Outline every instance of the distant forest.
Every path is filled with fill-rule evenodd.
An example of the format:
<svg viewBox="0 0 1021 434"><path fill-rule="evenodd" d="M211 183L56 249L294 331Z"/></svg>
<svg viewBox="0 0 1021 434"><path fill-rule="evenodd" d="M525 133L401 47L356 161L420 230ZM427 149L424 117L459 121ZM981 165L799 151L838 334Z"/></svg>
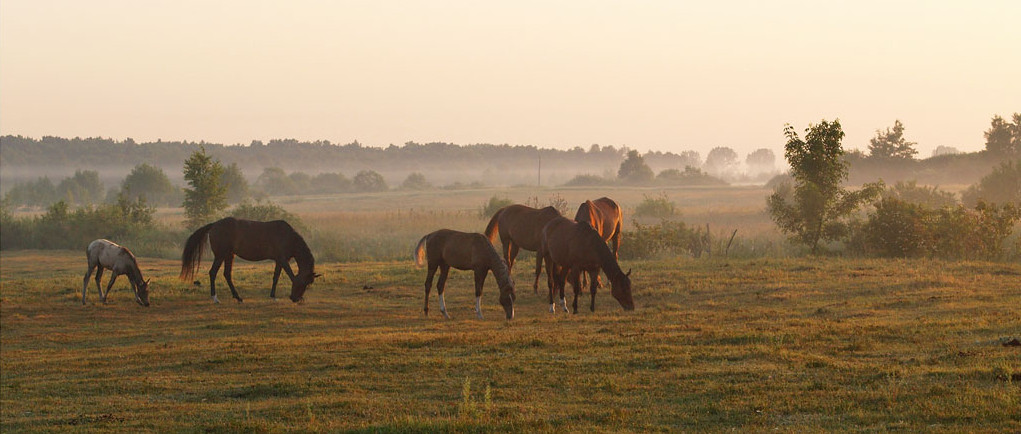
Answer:
<svg viewBox="0 0 1021 434"><path fill-rule="evenodd" d="M56 180L72 175L78 170L97 170L105 184L112 185L128 174L134 166L145 163L162 168L175 184L182 182L182 163L201 147L225 165L236 164L251 183L267 168L280 168L287 172L299 171L312 175L320 173L341 173L350 177L363 170L379 172L389 185L397 185L412 172L422 173L434 186L456 183L505 186L537 183L541 164L542 185L562 185L575 176L584 174L615 176L629 149L622 147L592 145L589 149L556 150L525 146L479 144L459 145L444 143L409 143L383 148L364 146L356 142L342 145L333 144L328 141L302 142L295 140L254 141L248 146L230 146L201 142L153 142L137 143L130 139L119 141L103 138L64 138L48 136L38 139L7 135L0 138L0 163L5 191L13 183L31 181L43 176ZM694 151L679 154L654 152L644 154L646 163L656 172L668 169L701 168L701 157Z"/></svg>
<svg viewBox="0 0 1021 434"><path fill-rule="evenodd" d="M120 141L104 138L65 138L46 136L39 139L8 135L0 137L0 179L4 193L17 183L33 182L45 176L55 183L66 177L77 176L79 171L98 171L101 184L108 186L118 185L134 167L143 163L162 169L174 184L183 185L182 164L191 154L201 148L226 166L236 165L248 182L253 183L270 168L307 174L341 174L349 178L362 171L372 171L380 174L388 185L397 186L412 173L420 174L433 186L459 185L492 186L537 185L541 170L541 185L558 186L568 184L577 177L615 178L630 149L626 147L592 145L587 149L579 147L562 150L523 146L481 144L466 145L408 142L401 146L369 147L356 142L340 145L326 141L304 142L291 139L253 142L246 146L196 142L153 142L137 143L131 139ZM882 179L889 183L902 180L934 185L973 184L1001 161L987 152L957 153L953 151L928 158L877 158L853 150L845 157L850 163L850 185ZM732 183L765 183L785 166L782 155L776 156L768 149L759 149L743 159L729 148L717 147L703 158L697 151L641 153L646 165L656 174L666 171L684 174L689 167Z"/></svg>

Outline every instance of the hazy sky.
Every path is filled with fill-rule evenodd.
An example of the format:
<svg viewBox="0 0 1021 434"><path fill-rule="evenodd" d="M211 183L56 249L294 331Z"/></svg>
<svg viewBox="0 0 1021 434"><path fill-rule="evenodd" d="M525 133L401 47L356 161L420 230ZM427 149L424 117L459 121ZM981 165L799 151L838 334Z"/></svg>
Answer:
<svg viewBox="0 0 1021 434"><path fill-rule="evenodd" d="M666 151L698 150L704 156L714 146L730 146L743 155L762 146L781 152L785 122L803 130L808 123L839 118L846 133L844 148L866 148L869 138L899 118L924 158L939 144L974 152L982 148L991 117L1021 111L1021 1L522 1L269 1L3 0L0 4L0 134L41 135L206 141L229 144L284 138L385 146L407 142L489 143L564 148L597 144Z"/></svg>

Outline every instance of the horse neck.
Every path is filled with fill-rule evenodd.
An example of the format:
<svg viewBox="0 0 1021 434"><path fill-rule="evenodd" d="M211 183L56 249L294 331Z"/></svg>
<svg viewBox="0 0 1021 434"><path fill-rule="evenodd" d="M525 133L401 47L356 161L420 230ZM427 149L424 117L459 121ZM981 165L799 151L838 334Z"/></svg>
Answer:
<svg viewBox="0 0 1021 434"><path fill-rule="evenodd" d="M594 251L598 254L602 270L612 279L625 275L623 271L620 267L615 257L603 239L598 234L593 231L596 235L592 239L595 245Z"/></svg>
<svg viewBox="0 0 1021 434"><path fill-rule="evenodd" d="M575 217L575 221L580 222L591 223L590 215L591 211L589 207L588 203L583 203L579 208L577 212Z"/></svg>
<svg viewBox="0 0 1021 434"><path fill-rule="evenodd" d="M298 267L298 275L308 274L309 275L314 274L314 258L309 248L305 242L299 238L300 242L297 243L296 250L294 255L295 261Z"/></svg>
<svg viewBox="0 0 1021 434"><path fill-rule="evenodd" d="M136 286L140 286L144 281L140 268L137 264L133 257L130 261L127 274L130 281L136 285Z"/></svg>
<svg viewBox="0 0 1021 434"><path fill-rule="evenodd" d="M492 271L500 289L507 288L513 285L508 268L506 264L494 247L490 243L489 248L489 254L490 268Z"/></svg>

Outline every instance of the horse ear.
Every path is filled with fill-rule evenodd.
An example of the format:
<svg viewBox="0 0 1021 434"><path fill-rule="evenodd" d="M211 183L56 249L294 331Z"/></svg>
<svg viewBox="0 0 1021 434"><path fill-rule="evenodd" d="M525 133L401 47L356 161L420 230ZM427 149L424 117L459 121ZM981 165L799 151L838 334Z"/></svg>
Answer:
<svg viewBox="0 0 1021 434"><path fill-rule="evenodd" d="M632 271L630 268L629 269L625 274L628 278L629 277Z"/></svg>

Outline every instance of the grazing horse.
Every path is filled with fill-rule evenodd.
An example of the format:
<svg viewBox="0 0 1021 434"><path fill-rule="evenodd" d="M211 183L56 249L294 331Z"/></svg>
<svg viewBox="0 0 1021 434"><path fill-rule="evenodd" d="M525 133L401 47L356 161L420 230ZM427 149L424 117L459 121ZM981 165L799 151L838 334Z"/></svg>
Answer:
<svg viewBox="0 0 1021 434"><path fill-rule="evenodd" d="M86 251L88 264L88 269L84 279L82 293L82 304L86 305L86 292L91 274L98 268L95 278L96 285L99 292L101 301L105 304L110 291L117 277L122 274L127 275L135 296L135 301L142 306L149 307L148 288L149 280L144 280L134 255L126 248L105 239L96 239L89 244ZM101 287L100 282L105 269L110 269L113 273L108 284L105 295Z"/></svg>
<svg viewBox="0 0 1021 434"><path fill-rule="evenodd" d="M568 313L564 292L566 278L570 276L574 292L573 310L577 314L577 301L582 288L578 277L582 273L588 273L591 296L590 310L595 311L595 298L598 285L597 278L600 270L605 272L611 283L611 293L625 310L633 310L634 306L629 275L631 270L624 274L609 248L597 232L588 225L576 222L563 217L559 217L549 222L543 230L541 248L536 260L536 275L541 274L541 262L546 262L548 281L554 284L549 287L550 311L555 313L554 290L558 290L562 308Z"/></svg>
<svg viewBox="0 0 1021 434"><path fill-rule="evenodd" d="M593 201L588 200L580 205L575 217L575 221L587 223L600 234L603 240L610 244L614 257L618 257L621 236L622 214L620 207L613 200L606 197L602 197Z"/></svg>
<svg viewBox="0 0 1021 434"><path fill-rule="evenodd" d="M182 267L180 276L183 281L191 279L198 267L207 241L214 255L214 261L209 271L210 283L210 291L213 302L219 303L215 288L215 280L221 264L225 266L223 274L235 300L239 302L243 302L232 281L232 267L235 255L249 261L274 260L275 268L270 296L275 299L275 291L281 270L285 271L292 282L290 298L293 302L301 301L308 286L320 275L314 273L314 259L306 242L287 222L280 220L265 222L252 221L228 217L199 228L187 240L182 256ZM289 263L291 257L295 259L298 269L297 276L291 269Z"/></svg>
<svg viewBox="0 0 1021 434"><path fill-rule="evenodd" d="M550 220L561 216L560 212L550 206L538 209L518 204L502 207L492 217L485 231L486 237L494 244L498 233L503 247L502 252L510 270L513 266L519 249L538 251L541 244L541 234L544 227ZM538 274L533 285L533 289L537 294L538 279Z"/></svg>
<svg viewBox="0 0 1021 434"><path fill-rule="evenodd" d="M481 304L480 300L484 283L489 271L492 271L500 290L500 303L504 309L508 320L513 319L514 314L513 305L515 298L515 291L508 267L487 238L481 234L460 232L446 229L442 229L426 235L420 240L413 253L418 267L428 263L428 269L425 285L424 313L428 315L428 301L434 275L438 267L440 272L437 288L441 312L445 318L450 318L445 309L444 290L450 267L462 270L474 270L474 275L476 304L475 308L478 318L482 319Z"/></svg>

